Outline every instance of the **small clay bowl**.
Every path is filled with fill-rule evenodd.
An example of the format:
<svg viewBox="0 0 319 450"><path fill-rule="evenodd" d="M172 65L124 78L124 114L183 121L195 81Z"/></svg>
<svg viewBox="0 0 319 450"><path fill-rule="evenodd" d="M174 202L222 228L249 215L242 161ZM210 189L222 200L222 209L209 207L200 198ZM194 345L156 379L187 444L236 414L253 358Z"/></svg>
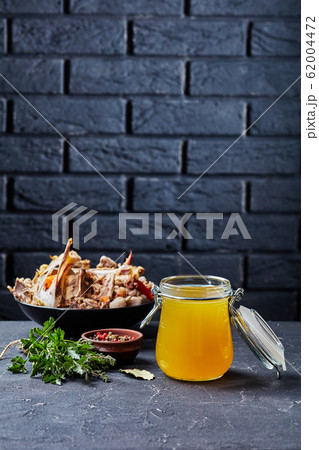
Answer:
<svg viewBox="0 0 319 450"><path fill-rule="evenodd" d="M143 345L143 334L137 331L128 329L118 328L108 328L106 329L100 329L88 331L83 333L81 337L85 340L92 343L98 351L108 354L116 359L117 361L122 363L130 361L134 359ZM127 335L136 338L133 340L118 342L111 342L96 340L93 339L94 334L98 332L103 333L113 332L113 334L122 335Z"/></svg>

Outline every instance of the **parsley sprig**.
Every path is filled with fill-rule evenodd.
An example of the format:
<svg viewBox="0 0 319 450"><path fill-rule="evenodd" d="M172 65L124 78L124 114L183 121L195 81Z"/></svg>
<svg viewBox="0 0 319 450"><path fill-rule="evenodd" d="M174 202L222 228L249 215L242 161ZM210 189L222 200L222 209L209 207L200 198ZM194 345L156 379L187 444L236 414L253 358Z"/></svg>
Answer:
<svg viewBox="0 0 319 450"><path fill-rule="evenodd" d="M106 382L110 380L105 371L116 364L116 360L108 355L104 355L95 351L95 346L80 339L77 341L68 340L64 338L65 332L59 328L53 328L55 323L52 317L44 323L43 329L38 327L34 328L30 330L28 339L21 339L21 346L23 350L27 355L26 360L20 356L16 356L11 360L12 365L7 369L14 373L27 373L26 364L28 360L32 365L31 377L41 374L43 382L60 385L68 377L73 377L78 376L83 377L88 381L91 376L99 378Z"/></svg>

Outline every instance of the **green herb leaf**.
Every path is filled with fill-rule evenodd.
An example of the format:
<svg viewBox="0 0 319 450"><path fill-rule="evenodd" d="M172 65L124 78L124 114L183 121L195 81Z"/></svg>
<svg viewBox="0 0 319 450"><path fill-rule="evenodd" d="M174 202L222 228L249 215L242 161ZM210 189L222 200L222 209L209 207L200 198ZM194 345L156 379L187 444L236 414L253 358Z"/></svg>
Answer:
<svg viewBox="0 0 319 450"><path fill-rule="evenodd" d="M8 370L14 373L18 373L22 372L23 373L27 373L27 371L25 367L25 361L21 356L17 356L13 358L12 358L11 362L13 363L12 366L9 367Z"/></svg>
<svg viewBox="0 0 319 450"><path fill-rule="evenodd" d="M75 359L77 360L81 358L81 356L72 348L67 348L67 354L71 356L71 358Z"/></svg>
<svg viewBox="0 0 319 450"><path fill-rule="evenodd" d="M14 373L27 372L25 365L28 360L32 365L31 376L41 375L44 382L60 385L66 377L83 376L88 381L91 376L99 378L105 381L110 381L105 371L116 364L115 359L108 355L97 353L94 346L80 339L79 341L66 340L64 331L59 328L53 328L55 323L52 317L44 323L43 329L37 327L30 330L29 335L29 339L21 339L22 348L27 351L27 357L25 361L20 355L11 360L12 365L7 369Z"/></svg>

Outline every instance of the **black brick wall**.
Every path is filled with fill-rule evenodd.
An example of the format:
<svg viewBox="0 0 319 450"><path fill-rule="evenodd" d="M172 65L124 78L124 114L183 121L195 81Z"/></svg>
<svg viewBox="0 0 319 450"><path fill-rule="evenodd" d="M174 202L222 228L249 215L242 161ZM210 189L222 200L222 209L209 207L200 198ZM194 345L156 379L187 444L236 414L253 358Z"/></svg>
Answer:
<svg viewBox="0 0 319 450"><path fill-rule="evenodd" d="M246 290L246 304L260 311L269 320L298 320L300 304L299 234L300 186L300 127L299 82L294 85L179 201L178 196L254 122L299 75L299 32L300 0L252 0L59 0L1 0L0 5L0 37L1 73L69 140L69 145L4 81L0 82L0 319L23 318L6 289L16 276L32 276L35 268L47 260L47 255L61 251L62 245L51 240L51 214L72 201L98 211L98 235L82 246L80 253L96 262L101 252L117 258L124 250L134 249L136 263L146 266L149 278L157 282L166 275L194 271L176 252L181 252L200 272L229 277L234 287L243 286ZM151 215L150 236L133 236L129 233L126 241L118 241L118 212L174 212L180 217L186 212L223 212L226 220L215 222L213 240L205 240L206 222L192 217L186 226L194 239L154 239L154 214ZM227 219L232 212L240 213L251 235L252 240L243 240L241 236L221 239ZM121 198L77 153L73 146L106 177L126 199ZM172 231L172 223L163 215L164 237Z"/></svg>

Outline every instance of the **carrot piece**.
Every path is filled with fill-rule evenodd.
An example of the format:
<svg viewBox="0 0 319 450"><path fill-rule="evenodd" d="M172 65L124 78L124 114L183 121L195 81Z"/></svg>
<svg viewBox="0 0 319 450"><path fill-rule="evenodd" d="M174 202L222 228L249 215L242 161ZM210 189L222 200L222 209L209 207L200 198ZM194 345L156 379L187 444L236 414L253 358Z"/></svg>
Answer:
<svg viewBox="0 0 319 450"><path fill-rule="evenodd" d="M56 276L57 275L52 275L48 276L45 280L44 285L45 290L48 290L52 284L52 283L54 280Z"/></svg>

